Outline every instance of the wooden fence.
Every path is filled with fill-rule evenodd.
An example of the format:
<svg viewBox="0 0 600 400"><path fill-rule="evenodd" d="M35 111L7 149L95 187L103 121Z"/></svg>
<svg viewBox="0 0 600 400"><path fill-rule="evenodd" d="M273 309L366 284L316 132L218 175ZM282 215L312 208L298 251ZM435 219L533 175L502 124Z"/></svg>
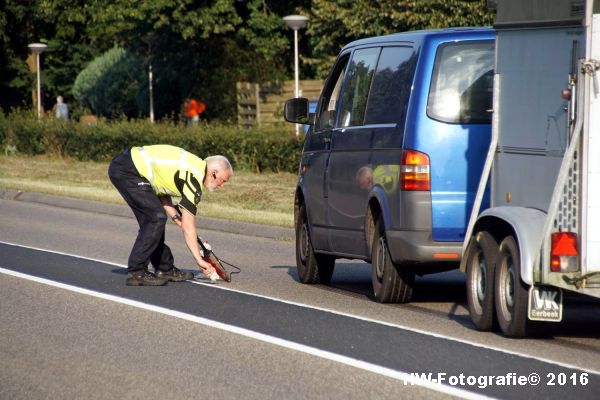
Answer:
<svg viewBox="0 0 600 400"><path fill-rule="evenodd" d="M236 86L237 90L237 105L238 121L239 125L246 127L259 126L266 126L284 122L283 115L283 109L285 101L294 97L294 81L284 81L282 82L274 82L262 84L245 82L237 82ZM322 87L324 81L316 80L304 80L299 82L300 96L315 100L319 97Z"/></svg>

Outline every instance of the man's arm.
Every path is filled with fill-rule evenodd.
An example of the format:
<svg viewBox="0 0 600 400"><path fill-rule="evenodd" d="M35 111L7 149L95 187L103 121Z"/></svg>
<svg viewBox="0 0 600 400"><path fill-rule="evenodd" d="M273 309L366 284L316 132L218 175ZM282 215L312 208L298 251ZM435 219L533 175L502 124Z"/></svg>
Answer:
<svg viewBox="0 0 600 400"><path fill-rule="evenodd" d="M172 198L169 196L159 196L159 198L165 211L167 216L180 227L181 227L181 219L180 219L178 210L175 207L172 202Z"/></svg>
<svg viewBox="0 0 600 400"><path fill-rule="evenodd" d="M198 266L206 276L210 276L216 272L213 266L209 263L203 260L200 253L197 242L197 235L195 223L195 216L183 208L181 216L181 220L178 224L182 229L185 242L196 262Z"/></svg>
<svg viewBox="0 0 600 400"><path fill-rule="evenodd" d="M198 266L206 276L210 276L216 272L211 264L203 260L198 247L197 240L197 235L195 223L195 216L185 209L184 208L180 216L178 211L173 204L170 196L160 196L159 198L168 217L172 219L182 230L184 236L184 240Z"/></svg>

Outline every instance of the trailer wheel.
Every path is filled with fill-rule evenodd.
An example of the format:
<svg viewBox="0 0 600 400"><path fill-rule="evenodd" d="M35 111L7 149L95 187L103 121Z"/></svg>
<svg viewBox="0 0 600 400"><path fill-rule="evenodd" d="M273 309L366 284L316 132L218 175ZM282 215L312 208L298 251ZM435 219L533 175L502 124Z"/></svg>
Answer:
<svg viewBox="0 0 600 400"><path fill-rule="evenodd" d="M296 260L299 279L301 283L310 284L322 283L327 285L331 280L335 264L335 258L331 256L322 254L315 253L312 244L309 227L306 215L305 206L303 205L299 209L296 225Z"/></svg>
<svg viewBox="0 0 600 400"><path fill-rule="evenodd" d="M527 318L528 294L528 288L521 278L520 253L516 242L513 236L509 236L504 239L500 245L500 251L495 273L495 296L496 314L499 326L504 335L510 337L524 337L528 334L529 322Z"/></svg>
<svg viewBox="0 0 600 400"><path fill-rule="evenodd" d="M372 284L376 301L383 303L404 303L409 302L412 296L413 286L415 274L412 269L398 267L392 262L385 235L383 222L380 217L375 226L375 231L373 236L371 261L372 267Z"/></svg>
<svg viewBox="0 0 600 400"><path fill-rule="evenodd" d="M493 236L486 231L481 231L472 237L467 247L465 255L466 259L466 274L468 307L471 319L477 330L484 331L489 331L493 329L494 321L494 277L497 259L499 251L498 245Z"/></svg>

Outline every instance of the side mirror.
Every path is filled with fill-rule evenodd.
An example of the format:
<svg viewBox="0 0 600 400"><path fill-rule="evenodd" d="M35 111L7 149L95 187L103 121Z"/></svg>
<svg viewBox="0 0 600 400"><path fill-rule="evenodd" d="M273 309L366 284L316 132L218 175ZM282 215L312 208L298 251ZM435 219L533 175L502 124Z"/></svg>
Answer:
<svg viewBox="0 0 600 400"><path fill-rule="evenodd" d="M294 98L286 101L284 108L284 117L287 122L302 124L308 124L312 121L309 120L309 102L307 98Z"/></svg>

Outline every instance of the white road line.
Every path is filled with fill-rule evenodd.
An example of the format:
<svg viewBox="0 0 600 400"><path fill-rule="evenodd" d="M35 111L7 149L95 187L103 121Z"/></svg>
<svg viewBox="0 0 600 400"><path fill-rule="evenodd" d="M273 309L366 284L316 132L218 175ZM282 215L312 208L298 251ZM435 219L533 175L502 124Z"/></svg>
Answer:
<svg viewBox="0 0 600 400"><path fill-rule="evenodd" d="M570 369L578 370L598 375L600 375L600 371L590 368L584 368L574 365L528 354L492 346L472 342L458 338L444 335L407 326L369 318L358 316L343 312L291 301L243 291L209 283L204 283L197 281L190 281L191 283L208 286L213 288L265 299L285 304L316 310L367 322L383 325L433 337L465 344L473 347L491 350L506 354L518 356L524 358L538 361ZM122 268L128 268L124 265L115 263L68 253L60 252L2 241L0 243L25 248L57 254L111 265Z"/></svg>
<svg viewBox="0 0 600 400"><path fill-rule="evenodd" d="M406 385L417 385L442 393L467 399L484 399L488 397L447 385L438 384L408 373L384 367L349 357L264 334L250 330L185 313L125 298L74 286L14 271L0 267L0 273L71 291L82 294L170 316L257 340L332 361L381 375L401 381Z"/></svg>

